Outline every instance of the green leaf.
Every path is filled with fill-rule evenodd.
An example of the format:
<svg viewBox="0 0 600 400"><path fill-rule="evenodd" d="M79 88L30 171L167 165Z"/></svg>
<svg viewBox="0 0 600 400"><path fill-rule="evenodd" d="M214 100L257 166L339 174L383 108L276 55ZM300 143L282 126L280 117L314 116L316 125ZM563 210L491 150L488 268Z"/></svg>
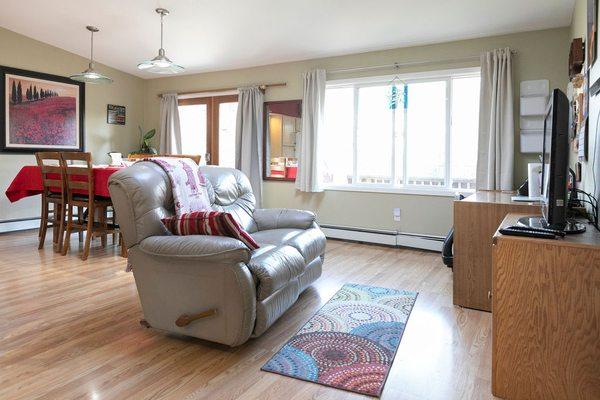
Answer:
<svg viewBox="0 0 600 400"><path fill-rule="evenodd" d="M148 140L154 137L157 130L153 129L149 131L144 135L144 140Z"/></svg>

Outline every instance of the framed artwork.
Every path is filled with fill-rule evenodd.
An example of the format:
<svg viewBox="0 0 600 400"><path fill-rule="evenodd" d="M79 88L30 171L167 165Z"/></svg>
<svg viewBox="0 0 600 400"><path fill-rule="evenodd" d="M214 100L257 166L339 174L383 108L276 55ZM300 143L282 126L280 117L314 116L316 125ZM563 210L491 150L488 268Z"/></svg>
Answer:
<svg viewBox="0 0 600 400"><path fill-rule="evenodd" d="M85 98L85 83L77 82L65 77L7 67L0 66L0 88L1 98L0 103L2 110L0 114L0 151L4 152L25 153L33 153L39 151L84 151L84 120Z"/></svg>
<svg viewBox="0 0 600 400"><path fill-rule="evenodd" d="M125 106L116 105L108 104L107 107L107 124L126 125L126 110Z"/></svg>
<svg viewBox="0 0 600 400"><path fill-rule="evenodd" d="M587 39L586 43L587 51L587 63L588 69L592 67L596 61L597 55L596 51L597 43L598 25L597 27L598 0L587 0Z"/></svg>

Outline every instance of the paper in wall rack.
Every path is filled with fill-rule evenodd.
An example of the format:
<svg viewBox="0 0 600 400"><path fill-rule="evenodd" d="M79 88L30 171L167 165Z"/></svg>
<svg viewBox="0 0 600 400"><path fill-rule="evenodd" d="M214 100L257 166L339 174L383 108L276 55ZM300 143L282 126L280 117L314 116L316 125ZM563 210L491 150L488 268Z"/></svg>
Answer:
<svg viewBox="0 0 600 400"><path fill-rule="evenodd" d="M530 80L520 82L520 149L521 153L541 153L543 144L543 132L545 112L549 97L550 89L548 80Z"/></svg>

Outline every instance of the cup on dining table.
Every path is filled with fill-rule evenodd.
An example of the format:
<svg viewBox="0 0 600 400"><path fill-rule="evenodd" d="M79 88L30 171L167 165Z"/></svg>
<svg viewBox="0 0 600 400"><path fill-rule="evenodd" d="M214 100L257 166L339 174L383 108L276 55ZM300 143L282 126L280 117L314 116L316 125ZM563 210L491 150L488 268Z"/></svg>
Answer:
<svg viewBox="0 0 600 400"><path fill-rule="evenodd" d="M110 156L111 160L110 166L119 166L123 165L122 153L118 152L109 152L108 155Z"/></svg>

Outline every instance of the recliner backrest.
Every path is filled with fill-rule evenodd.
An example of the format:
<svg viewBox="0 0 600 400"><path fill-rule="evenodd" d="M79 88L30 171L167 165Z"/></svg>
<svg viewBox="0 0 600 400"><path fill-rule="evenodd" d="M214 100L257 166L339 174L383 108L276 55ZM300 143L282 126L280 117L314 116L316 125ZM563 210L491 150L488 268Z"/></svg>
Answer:
<svg viewBox="0 0 600 400"><path fill-rule="evenodd" d="M120 227L125 243L128 248L133 246L149 236L164 235L169 234L160 219L174 215L173 196L169 177L160 166L153 162L143 161L115 173L109 178L109 188L117 216L117 222ZM212 209L219 211L223 211L231 213L245 230L252 232L256 231L256 225L252 217L255 206L255 200L250 183L247 178L241 171L231 168L205 166L200 168L207 178L207 187Z"/></svg>
<svg viewBox="0 0 600 400"><path fill-rule="evenodd" d="M255 206L255 199L250 182L244 173L236 169L223 167L211 166L204 166L199 168L208 180L208 189L211 206L214 210L227 212L232 214L239 224L248 232L253 232L257 230L253 217Z"/></svg>

